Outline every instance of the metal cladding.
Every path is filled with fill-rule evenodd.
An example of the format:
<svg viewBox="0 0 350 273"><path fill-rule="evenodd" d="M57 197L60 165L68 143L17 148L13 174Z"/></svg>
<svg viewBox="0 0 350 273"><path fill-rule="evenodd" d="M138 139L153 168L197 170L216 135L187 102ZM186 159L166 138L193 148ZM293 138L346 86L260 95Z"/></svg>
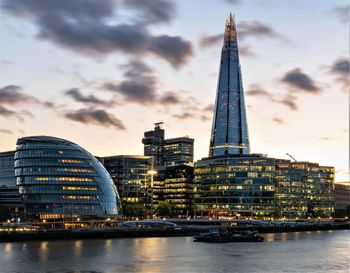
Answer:
<svg viewBox="0 0 350 273"><path fill-rule="evenodd" d="M222 49L218 82L216 99L213 120L209 153L209 157L228 155L240 155L249 154L249 141L246 115L243 88L237 40L237 35L234 18L231 14L226 21L224 37L224 43Z"/></svg>
<svg viewBox="0 0 350 273"><path fill-rule="evenodd" d="M29 218L38 218L45 219L65 217L69 216L96 217L107 217L121 215L120 202L118 193L109 174L100 162L92 155L84 149L76 144L66 140L52 137L42 136L36 136L32 137L24 137L17 140L17 149L15 155L15 175L17 180L17 184L25 207L26 213Z"/></svg>

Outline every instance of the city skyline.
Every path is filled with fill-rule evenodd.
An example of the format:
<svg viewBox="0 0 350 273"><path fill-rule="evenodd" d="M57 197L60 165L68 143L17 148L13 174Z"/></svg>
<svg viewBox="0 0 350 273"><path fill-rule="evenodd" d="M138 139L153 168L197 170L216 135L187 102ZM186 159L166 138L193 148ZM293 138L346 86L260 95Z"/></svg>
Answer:
<svg viewBox="0 0 350 273"><path fill-rule="evenodd" d="M96 155L103 156L119 154L142 154L142 133L152 128L153 121L164 121L168 138L187 135L195 139L195 160L207 156L221 45L223 36L222 25L231 10L236 16L246 99L251 151L281 158L288 158L285 154L290 153L298 160L312 161L337 167L336 181L349 180L348 167L348 75L349 67L347 43L348 39L348 8L345 1L307 1L291 1L281 4L276 1L219 1L202 3L198 1L155 1L149 2L133 0L125 2L104 1L97 5L95 1L53 2L47 1L45 5L38 5L39 1L3 1L0 11L5 23L0 26L0 37L4 43L0 66L1 73L0 86L0 151L15 149L16 138L26 135L53 135L74 141Z"/></svg>

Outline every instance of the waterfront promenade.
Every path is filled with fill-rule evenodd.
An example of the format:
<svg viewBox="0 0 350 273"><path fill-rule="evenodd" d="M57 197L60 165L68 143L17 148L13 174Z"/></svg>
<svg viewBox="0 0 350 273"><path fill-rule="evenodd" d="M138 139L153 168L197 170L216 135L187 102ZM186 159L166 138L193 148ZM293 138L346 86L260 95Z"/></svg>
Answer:
<svg viewBox="0 0 350 273"><path fill-rule="evenodd" d="M233 222L214 220L193 221L185 220L174 221L176 226L158 226L137 225L134 227L130 227L96 228L74 229L45 229L41 228L35 231L17 231L13 228L5 229L0 233L0 242L22 241L29 240L51 240L74 239L118 238L166 237L187 236L193 236L201 232L205 232L216 227L226 228L230 230L255 230L261 233L274 233L289 232L312 231L335 230L343 230L350 229L350 222L329 222L331 221L309 223L305 222L280 222L276 223L270 222L251 222L233 225Z"/></svg>

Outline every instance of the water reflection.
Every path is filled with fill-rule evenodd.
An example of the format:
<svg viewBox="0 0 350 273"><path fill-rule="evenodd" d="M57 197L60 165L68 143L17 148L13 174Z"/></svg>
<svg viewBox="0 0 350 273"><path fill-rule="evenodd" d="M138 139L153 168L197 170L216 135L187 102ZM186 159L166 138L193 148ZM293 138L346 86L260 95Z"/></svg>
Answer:
<svg viewBox="0 0 350 273"><path fill-rule="evenodd" d="M209 272L236 272L291 272L319 272L323 273L330 272L349 272L349 231L335 231L333 232L310 232L288 233L264 234L266 241L262 243L246 243L216 244L194 243L192 237L156 238L116 239L36 242L14 243L0 243L0 272L101 272L105 273L116 272L192 272L196 273Z"/></svg>

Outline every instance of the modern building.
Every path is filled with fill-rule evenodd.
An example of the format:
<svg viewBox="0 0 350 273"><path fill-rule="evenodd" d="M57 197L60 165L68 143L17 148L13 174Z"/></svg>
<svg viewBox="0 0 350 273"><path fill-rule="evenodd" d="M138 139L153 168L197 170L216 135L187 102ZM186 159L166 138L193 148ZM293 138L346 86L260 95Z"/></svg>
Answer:
<svg viewBox="0 0 350 273"><path fill-rule="evenodd" d="M141 217L146 215L150 208L149 209L151 195L150 186L150 174L147 173L152 167L152 157L135 155L119 155L117 156L113 156L100 158L104 166L111 176L116 187L117 187L122 203L124 214L127 216Z"/></svg>
<svg viewBox="0 0 350 273"><path fill-rule="evenodd" d="M185 137L181 137L177 138L167 139L164 142L164 157L165 165L168 166L175 166L193 163L194 153L194 140L193 138Z"/></svg>
<svg viewBox="0 0 350 273"><path fill-rule="evenodd" d="M154 159L154 167L161 166L165 165L164 164L164 129L162 128L163 122L157 122L159 123L154 123L155 127L154 130L145 132L144 135L144 139L143 137L142 142L144 145L144 155L147 156L152 156Z"/></svg>
<svg viewBox="0 0 350 273"><path fill-rule="evenodd" d="M276 159L276 175L275 212L276 216L291 218L322 217L330 217L334 211L334 168L327 166L320 166L316 163L304 162L298 161L292 162L288 160Z"/></svg>
<svg viewBox="0 0 350 273"><path fill-rule="evenodd" d="M221 58L215 106L212 127L209 151L209 157L231 155L240 155L249 154L249 143L247 123L242 80L236 29L234 18L230 13L225 25L224 41L221 53Z"/></svg>
<svg viewBox="0 0 350 273"><path fill-rule="evenodd" d="M0 186L15 187L16 185L16 180L14 168L14 161L15 151L10 151L6 152L1 152L0 155Z"/></svg>
<svg viewBox="0 0 350 273"><path fill-rule="evenodd" d="M24 137L17 140L17 147L15 155L15 174L19 191L25 207L25 211L28 218L33 220L68 219L84 219L114 217L121 214L121 208L118 193L109 174L100 162L86 150L74 143L63 139L46 136L33 136L31 137Z"/></svg>
<svg viewBox="0 0 350 273"><path fill-rule="evenodd" d="M194 197L194 213L196 216L217 217L272 217L274 212L275 174L275 160L264 156L251 154L252 155L238 156L234 155L208 158L199 161L195 164Z"/></svg>
<svg viewBox="0 0 350 273"><path fill-rule="evenodd" d="M21 199L21 197L17 187L15 186L8 187L6 186L0 186L0 221L5 221L9 220L13 221L17 221L25 220L24 205Z"/></svg>
<svg viewBox="0 0 350 273"><path fill-rule="evenodd" d="M335 183L335 214L334 212L335 217L350 217L350 182L337 182L339 183Z"/></svg>
<svg viewBox="0 0 350 273"><path fill-rule="evenodd" d="M333 184L334 180L334 168L307 162L291 162L287 160L276 159L257 154L250 154L248 133L242 81L236 30L234 19L231 14L225 24L224 42L222 50L216 99L208 158L204 158L195 163L194 196L194 213L198 216L208 216L215 217L226 216L264 218L269 217L279 218L284 217L292 218L309 216L330 217L334 210Z"/></svg>
<svg viewBox="0 0 350 273"><path fill-rule="evenodd" d="M163 190L163 200L169 203L173 206L174 212L174 216L182 218L184 217L188 217L193 215L193 186L194 170L193 166L189 165L179 165L177 166L167 167L165 173L164 183Z"/></svg>

